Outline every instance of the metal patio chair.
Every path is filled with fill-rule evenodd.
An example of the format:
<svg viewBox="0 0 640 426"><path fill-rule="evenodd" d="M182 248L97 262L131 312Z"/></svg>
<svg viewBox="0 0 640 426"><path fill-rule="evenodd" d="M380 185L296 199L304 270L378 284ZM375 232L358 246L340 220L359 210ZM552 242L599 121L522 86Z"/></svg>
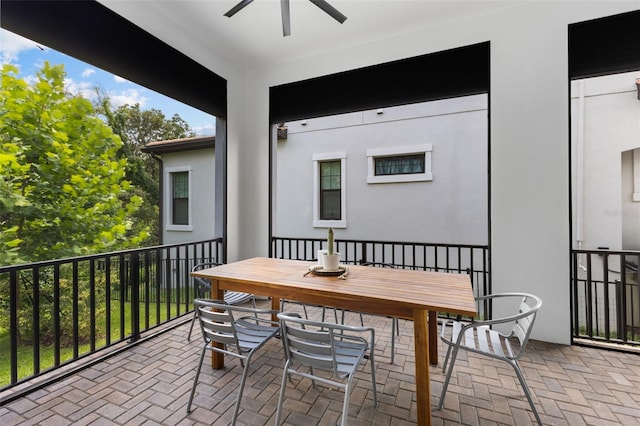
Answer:
<svg viewBox="0 0 640 426"><path fill-rule="evenodd" d="M374 353L375 330L371 327L355 327L332 323L313 321L301 318L296 314L279 313L281 335L285 351L286 362L284 367L275 424L280 426L282 414L282 409L288 376L295 375L311 379L314 386L316 381L344 389L345 394L343 405L342 422L343 426L347 424L350 394L352 389L352 381L359 364L368 352L369 358L374 404L377 405ZM369 334L369 340L363 337L362 334ZM322 375L314 373L319 370L323 371Z"/></svg>
<svg viewBox="0 0 640 426"><path fill-rule="evenodd" d="M253 294L234 291L225 291L224 296L225 302L232 305L241 304L251 299L254 310L256 308L255 297ZM196 291L196 298L203 299L210 297L211 283L206 279L198 277L193 277ZM193 272L204 269L220 266L222 264L215 262L202 262L193 266L191 270ZM191 322L187 340L190 341L191 334L196 320L198 311L194 307L194 315Z"/></svg>
<svg viewBox="0 0 640 426"><path fill-rule="evenodd" d="M264 346L266 342L277 334L279 330L279 323L258 316L262 314L271 316L275 312L267 309L256 309L230 305L223 301L196 299L194 304L197 311L203 339L203 345L187 408L187 413L191 413L191 407L205 355L209 351L213 351L239 358L243 369L241 380L232 418L232 424L235 425L244 388L251 360L255 352ZM213 343L219 343L222 347L213 346Z"/></svg>
<svg viewBox="0 0 640 426"><path fill-rule="evenodd" d="M451 356L449 366L443 386L438 408L442 409L445 397L459 349L461 349L507 362L514 369L530 405L538 424L542 425L540 417L532 399L531 394L517 360L524 354L533 327L536 316L542 304L541 299L534 295L523 293L503 293L476 298L479 303L490 303L510 301L514 303L514 310L517 309L517 313L507 317L483 321L474 321L467 323L455 320L450 320L443 323L441 331L441 339L448 347L443 366L443 373ZM495 325L500 329L509 331L503 332L494 329Z"/></svg>

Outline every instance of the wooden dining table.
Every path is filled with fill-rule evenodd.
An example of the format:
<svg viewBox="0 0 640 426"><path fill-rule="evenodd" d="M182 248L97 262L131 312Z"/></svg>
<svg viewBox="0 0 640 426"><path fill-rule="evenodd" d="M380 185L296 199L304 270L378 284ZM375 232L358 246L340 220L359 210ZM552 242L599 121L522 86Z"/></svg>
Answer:
<svg viewBox="0 0 640 426"><path fill-rule="evenodd" d="M429 364L437 364L437 312L444 312L466 316L476 316L476 306L469 275L460 274L374 267L355 265L346 265L346 278L307 273L317 264L303 261L257 257L198 271L191 274L210 280L212 287L212 298L223 300L224 290L239 291L270 297L272 302L272 309L279 311L281 299L337 308L410 320L414 322L415 374L418 425L431 425L431 414ZM213 351L212 365L215 369L224 367L224 355Z"/></svg>

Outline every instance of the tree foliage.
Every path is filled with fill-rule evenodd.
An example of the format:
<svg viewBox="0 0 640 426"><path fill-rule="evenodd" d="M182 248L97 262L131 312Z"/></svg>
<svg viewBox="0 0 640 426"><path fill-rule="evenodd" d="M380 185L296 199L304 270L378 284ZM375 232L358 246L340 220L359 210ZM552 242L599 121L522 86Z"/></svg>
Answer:
<svg viewBox="0 0 640 426"><path fill-rule="evenodd" d="M143 199L142 207L133 215L133 229L141 229L147 226L151 227L151 236L147 243L153 245L158 244L159 230L159 214L158 207L160 202L159 185L159 164L150 154L141 151L150 142L185 138L195 136L188 123L175 113L169 120L159 109L142 110L139 104L121 106L114 110L110 109L108 96L100 95L100 100L97 108L104 116L107 123L121 139L123 144L118 153L119 157L126 159L126 178L135 186L135 194Z"/></svg>
<svg viewBox="0 0 640 426"><path fill-rule="evenodd" d="M84 98L67 94L64 87L64 70L62 65L54 66L45 63L31 84L19 78L17 68L10 65L3 66L0 93L0 228L0 265L81 255L139 245L148 235L147 229L138 228L135 235L131 234L131 218L142 204L142 198L132 194L133 188L125 176L126 160L117 155L123 144L119 136L99 118L91 103Z"/></svg>

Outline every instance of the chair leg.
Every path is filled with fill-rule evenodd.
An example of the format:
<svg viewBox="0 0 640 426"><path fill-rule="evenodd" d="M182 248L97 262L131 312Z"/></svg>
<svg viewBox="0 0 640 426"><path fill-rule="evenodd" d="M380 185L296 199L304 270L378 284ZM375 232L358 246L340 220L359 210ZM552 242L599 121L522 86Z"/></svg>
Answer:
<svg viewBox="0 0 640 426"><path fill-rule="evenodd" d="M243 367L243 371L237 397L233 415L232 420L232 426L235 426L237 419L243 391L248 373L250 362L253 352L250 352L245 361Z"/></svg>
<svg viewBox="0 0 640 426"><path fill-rule="evenodd" d="M194 311L194 315L191 321L190 329L189 331L187 340L190 341L190 339L192 332L194 324L197 318L197 307Z"/></svg>
<svg viewBox="0 0 640 426"><path fill-rule="evenodd" d="M187 413L188 415L191 411L191 407L194 396L197 383L200 374L203 361L205 354L207 351L207 345L206 342L202 350L199 362L193 384L189 400L187 407Z"/></svg>
<svg viewBox="0 0 640 426"><path fill-rule="evenodd" d="M375 373L374 351L375 350L371 349L370 353L369 364L370 362L371 376L373 394L374 404L376 406L378 405L377 396L376 378Z"/></svg>
<svg viewBox="0 0 640 426"><path fill-rule="evenodd" d="M392 319L392 324L391 345L391 364L394 364L395 356L395 331L398 325L398 319L394 317Z"/></svg>
<svg viewBox="0 0 640 426"><path fill-rule="evenodd" d="M438 407L440 409L442 409L444 402L444 398L448 387L452 372L458 352L458 345L453 350L449 366L443 387ZM448 358L448 353L447 356Z"/></svg>
<svg viewBox="0 0 640 426"><path fill-rule="evenodd" d="M277 426L281 424L282 409L284 397L286 385L286 378L288 375L289 360L287 360L284 367L283 371L283 375L281 383L281 387L279 395L277 410L275 424Z"/></svg>
<svg viewBox="0 0 640 426"><path fill-rule="evenodd" d="M344 390L345 393L343 405L343 411L342 415L341 426L347 426L348 413L349 407L349 400L351 388L351 383L353 375L352 373L348 378Z"/></svg>
<svg viewBox="0 0 640 426"><path fill-rule="evenodd" d="M509 363L514 369L522 387L530 405L536 419L538 425L542 426L542 422L537 410L532 399L531 393L526 381L517 361L510 362Z"/></svg>

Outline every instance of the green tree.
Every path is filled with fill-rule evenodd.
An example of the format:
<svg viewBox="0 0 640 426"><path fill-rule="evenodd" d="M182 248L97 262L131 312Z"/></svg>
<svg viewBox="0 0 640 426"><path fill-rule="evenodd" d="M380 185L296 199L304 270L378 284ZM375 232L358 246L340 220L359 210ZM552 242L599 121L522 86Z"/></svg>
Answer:
<svg viewBox="0 0 640 426"><path fill-rule="evenodd" d="M79 96L71 96L65 92L64 83L65 72L62 65L54 66L45 63L31 84L20 78L16 66L3 65L0 93L0 246L0 265L59 258L139 245L149 235L145 229L139 229L135 236L127 232L131 227L130 217L136 213L143 200L137 196L131 196L132 186L125 178L125 159L118 159L117 153L122 148L122 141L98 116L90 102Z"/></svg>
<svg viewBox="0 0 640 426"><path fill-rule="evenodd" d="M142 110L139 104L121 106L112 111L109 105L109 98L102 94L98 94L100 99L98 109L104 116L106 121L116 134L120 136L123 144L119 151L119 157L126 159L126 178L135 186L135 194L143 199L142 205L133 216L133 230L141 229L147 226L151 226L151 238L146 242L151 245L159 243L159 213L158 208L160 200L159 187L159 166L157 161L149 154L142 152L142 148L149 143L156 141L178 139L195 136L188 123L175 113L169 120L159 109Z"/></svg>

